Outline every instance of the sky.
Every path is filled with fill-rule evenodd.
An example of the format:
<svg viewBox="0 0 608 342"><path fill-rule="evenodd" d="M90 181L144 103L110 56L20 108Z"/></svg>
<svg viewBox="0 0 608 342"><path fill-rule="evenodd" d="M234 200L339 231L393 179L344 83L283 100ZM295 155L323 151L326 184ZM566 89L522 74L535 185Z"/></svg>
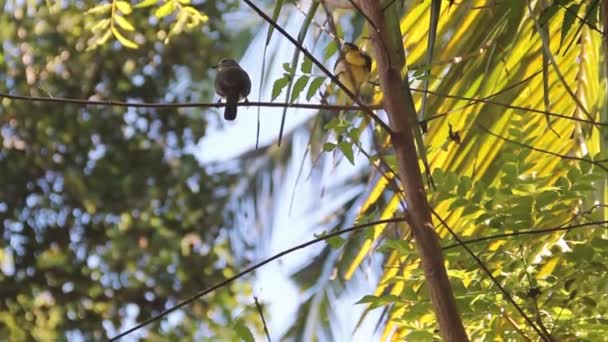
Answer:
<svg viewBox="0 0 608 342"><path fill-rule="evenodd" d="M302 130L292 136L295 141L292 153L293 157L282 179L275 181L283 186L275 187L271 207L271 215L265 220L273 234L264 235L272 240L260 242L264 246L258 255L259 261L286 249L314 238L314 234L322 232L322 227L315 227L316 222L324 215L334 210L331 202L340 204L358 194L362 189L352 189L342 194L340 199L319 193L319 184L329 187L337 185L370 164L363 156L357 155L354 167L344 159L336 166L323 172L321 181L302 176L296 184L296 180L301 161L304 155L308 137ZM291 324L296 316L296 310L302 297L297 288L288 277L319 252L324 245L320 244L294 253L258 269L253 286L254 294L267 308L269 313L268 324L272 339L277 340ZM221 123L200 142L196 156L204 164L213 164L217 162L232 160L255 146L257 118L257 108L240 106L236 121ZM376 287L378 276L371 267L363 275L351 281L344 295L336 300L337 321L332 322L339 340L370 341L374 335L373 330L381 310L373 311L363 325L352 335L356 324L365 306L353 304L364 295L372 293ZM250 101L270 101L272 83L283 74L282 64L291 61L295 48L276 31L267 54L276 53L275 61L271 67L267 66L266 85L259 99L258 95L264 46L267 29L266 24L257 34L239 62L242 67L249 72L252 83ZM280 126L282 108L261 108L260 146L276 143ZM285 135L315 114L314 110L288 109L285 129ZM296 37L304 17L300 12L291 10L284 28ZM303 176L310 173L311 163L309 157L304 164ZM373 259L371 264L378 264L379 259ZM315 212L310 208L325 208ZM276 101L284 100L283 93ZM293 198L295 205L289 210Z"/></svg>

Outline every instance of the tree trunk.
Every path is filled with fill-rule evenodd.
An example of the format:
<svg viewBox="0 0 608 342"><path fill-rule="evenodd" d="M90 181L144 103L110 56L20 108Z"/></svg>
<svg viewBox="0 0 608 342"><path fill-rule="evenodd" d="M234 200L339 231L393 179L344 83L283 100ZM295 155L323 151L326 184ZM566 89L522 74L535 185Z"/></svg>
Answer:
<svg viewBox="0 0 608 342"><path fill-rule="evenodd" d="M469 341L460 318L448 278L437 236L433 228L430 208L427 199L412 133L417 127L412 127L409 115L415 116L415 109L408 82L402 79L401 72L405 60L397 14L392 8L383 11L384 1L372 0L361 0L361 8L373 25L369 27L380 80L380 85L384 95L383 104L389 117L392 134L392 143L395 150L399 175L404 188L410 224L422 265L426 281L430 290L431 300L438 319L440 332L445 341Z"/></svg>

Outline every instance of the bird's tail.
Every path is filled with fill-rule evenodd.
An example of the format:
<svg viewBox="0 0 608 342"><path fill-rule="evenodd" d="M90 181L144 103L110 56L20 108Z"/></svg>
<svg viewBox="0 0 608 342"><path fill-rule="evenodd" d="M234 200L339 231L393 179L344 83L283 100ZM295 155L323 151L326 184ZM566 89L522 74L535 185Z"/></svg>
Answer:
<svg viewBox="0 0 608 342"><path fill-rule="evenodd" d="M227 97L226 102L226 104L224 112L224 116L225 120L229 120L230 121L235 120L237 113L238 97Z"/></svg>

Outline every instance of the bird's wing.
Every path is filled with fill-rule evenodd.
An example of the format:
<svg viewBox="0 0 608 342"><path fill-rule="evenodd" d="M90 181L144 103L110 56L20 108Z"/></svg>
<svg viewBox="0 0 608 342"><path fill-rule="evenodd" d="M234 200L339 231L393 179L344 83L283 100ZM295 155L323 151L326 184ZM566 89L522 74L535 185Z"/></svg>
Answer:
<svg viewBox="0 0 608 342"><path fill-rule="evenodd" d="M225 97L232 96L238 96L244 98L249 94L251 86L251 82L246 72L238 67L229 67L221 71L215 81L218 94Z"/></svg>

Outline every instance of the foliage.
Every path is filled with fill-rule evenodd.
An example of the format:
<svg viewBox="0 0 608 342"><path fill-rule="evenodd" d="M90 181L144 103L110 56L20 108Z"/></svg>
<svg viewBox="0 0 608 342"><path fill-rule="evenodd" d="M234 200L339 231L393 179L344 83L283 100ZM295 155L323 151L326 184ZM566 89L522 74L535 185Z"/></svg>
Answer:
<svg viewBox="0 0 608 342"><path fill-rule="evenodd" d="M512 3L496 4L492 10L472 10L474 4L443 8L439 23L439 35L444 42L437 47L436 61L454 60L455 56L466 56L455 63L431 65L431 91L426 113L448 113L430 122L426 140L437 190L429 189L431 204L436 211L459 236L471 238L509 233L514 235L476 243L473 250L534 321L544 326L560 339L577 336L591 340L606 333L597 318L605 315L605 305L585 300L605 291L605 286L596 276L606 276L605 257L586 245L593 240L597 246L606 243L605 230L599 224L535 235L533 239L517 232L599 221L606 217L605 207L594 207L595 203L605 203L606 166L605 161L605 127L550 116L546 124L542 116L525 110L545 103L544 111L555 113L576 113L575 117L588 119L583 112L589 112L593 120L607 122L600 114L605 100L601 85L606 79L588 76L601 74L600 37L590 24L575 27L568 10L561 7L550 20L544 16L550 32L561 30L561 34L550 34L551 50L556 52L557 68L543 70L541 40L525 3L518 5ZM447 251L445 257L454 289L471 339L520 338L518 328L527 336L535 335L472 259L457 246ZM433 334L437 328L411 241L397 246L387 258L395 263L386 269L371 306L390 303L390 313L384 336L396 327L393 337L412 338L412 334ZM427 30L418 17L430 13L426 5L404 7L402 30L407 33L405 43L410 65L417 65L423 56L424 46L420 38ZM461 143L445 143L448 124L452 124L463 138ZM597 18L597 10L580 2L580 12L590 11L589 17ZM439 224L436 230L443 239L450 240L452 236ZM567 96L569 88L573 89L582 103L577 103ZM489 98L494 102L475 102L464 98ZM536 7L534 17L558 5L546 8ZM546 72L548 88L544 88L540 71ZM582 291L571 292L573 283L586 288ZM574 40L580 43L565 48L565 42ZM483 47L478 54L472 53L478 46ZM559 80L559 74L563 74L566 84Z"/></svg>
<svg viewBox="0 0 608 342"><path fill-rule="evenodd" d="M231 225L229 194L236 178L228 173L210 173L188 152L207 131L209 113L191 109L130 109L12 101L4 97L0 111L0 228L3 239L0 248L0 335L3 340L62 340L77 336L90 340L105 339L129 327L129 323L147 319L178 301L233 274L237 265L226 229ZM220 13L229 8L223 3L208 0L195 11L184 1L170 1L172 12L165 11L167 5L145 8L122 1L105 2L87 1L52 2L4 1L0 19L0 36L4 45L0 55L0 91L20 95L157 102L211 99L213 90L206 80L210 66L234 51ZM226 326L235 318L233 311L251 291L246 284L238 283L219 291L172 316L147 328L150 336L159 339L227 334ZM245 309L239 319L249 321L255 312ZM118 42L106 37L109 27ZM177 36L183 29L198 30ZM245 297L234 298L235 291Z"/></svg>
<svg viewBox="0 0 608 342"><path fill-rule="evenodd" d="M402 40L407 54L407 75L428 130L420 155L428 159L436 186L427 189L451 282L471 339L536 339L535 332L474 259L456 241L454 231L536 325L559 340L604 340L608 310L607 266L608 167L605 51L600 28L600 1L476 2L405 1L392 7L401 10L401 34L389 38ZM0 250L3 336L10 339L57 339L76 329L89 338L101 338L130 318L148 317L183 297L233 274L235 262L227 234L219 230L232 219L225 213L232 188L259 206L259 196L271 195L290 158L289 142L280 149L266 148L242 155L243 177L237 181L231 175L207 172L184 150L204 135L208 123L190 110L87 108L15 102L3 98L0 203L5 241ZM221 19L222 3L191 4L189 0L145 1L133 5L125 1L41 6L8 4L0 18L3 52L2 90L21 94L149 101L193 100L183 93L211 94L210 84L180 89L177 75L198 78L229 49ZM367 307L359 326L370 311L382 308L382 339L429 340L437 338L437 326L415 246L406 226L384 224L347 237L331 238L321 252L291 277L304 291L301 307L285 338L332 339L335 303L361 275L361 266L371 254L385 256L377 289L357 302ZM333 115L323 110L303 128L309 132L308 154L319 173L333 166L336 152L354 165L364 157L371 165L327 191L336 193L368 183L366 190L332 205L333 211L318 220L332 231L350 223L405 215L407 208L402 202L393 150L388 149L390 135L377 127L368 133L370 117L354 111ZM150 335L156 339L194 336L201 330L215 338L253 340L249 322L251 309L234 318L232 311L248 293L247 285L237 284L219 291L210 299L187 308L178 326L153 325ZM337 40L355 41L370 34L365 17L355 9L332 12L328 1L310 5L297 40L326 62L338 52ZM301 52L295 50L290 63L282 60L284 73L272 82L271 100L285 92L284 103L316 99L340 102L341 95ZM289 5L278 0L272 16L276 21ZM382 90L370 84L374 105L382 102ZM306 35L316 25L332 36ZM316 20L332 16L327 27ZM266 44L277 32L268 28Z"/></svg>
<svg viewBox="0 0 608 342"><path fill-rule="evenodd" d="M436 187L427 189L431 206L459 237L471 240L486 238L470 244L474 252L532 320L559 339L603 339L605 335L606 297L597 294L605 293L606 259L602 250L606 244L607 190L607 137L605 52L600 27L599 1L483 2L442 3L436 27L430 29L431 2L404 1L401 10L401 28L410 77L417 109L423 101L423 89L430 89L424 111L430 128L424 139ZM385 311L382 339L431 340L438 330L417 257L415 243L407 233L395 239L388 236L406 227L378 226L364 235L353 235L347 240L328 240L328 248L293 276L303 290L317 289L306 297L288 335L299 339L306 335L302 331L322 311L310 309L314 296L339 296L349 285L363 261L379 249L386 253L383 275L375 292L359 300L371 310L382 306ZM370 121L350 112L311 126L309 149L313 162L326 161L314 151L334 152L339 150L351 161L363 153L375 167L364 168L357 178L369 183L369 175L384 169L384 176L371 177L372 186L327 218L341 227L367 216L375 219L400 215L399 197L394 188L395 157L386 147L387 134L375 130L372 144L358 131ZM470 338L479 340L536 338L535 333L472 258L458 246L446 228L435 217L436 229L445 247L445 260ZM355 9L325 13L341 24L335 33L349 42L369 34L352 30L345 23L365 24L365 18ZM327 60L336 41L320 34L314 54ZM274 83L273 98L286 87L291 78L285 76ZM435 53L428 53L429 32L436 32ZM311 75L303 70L295 82L310 83ZM291 90L291 100L307 91L304 86ZM329 281L322 270L333 268L336 279ZM381 102L382 93L377 87L373 103ZM322 109L315 121L328 116ZM327 336L323 329L317 337ZM314 22L302 28L312 29ZM359 45L368 45L363 38Z"/></svg>

